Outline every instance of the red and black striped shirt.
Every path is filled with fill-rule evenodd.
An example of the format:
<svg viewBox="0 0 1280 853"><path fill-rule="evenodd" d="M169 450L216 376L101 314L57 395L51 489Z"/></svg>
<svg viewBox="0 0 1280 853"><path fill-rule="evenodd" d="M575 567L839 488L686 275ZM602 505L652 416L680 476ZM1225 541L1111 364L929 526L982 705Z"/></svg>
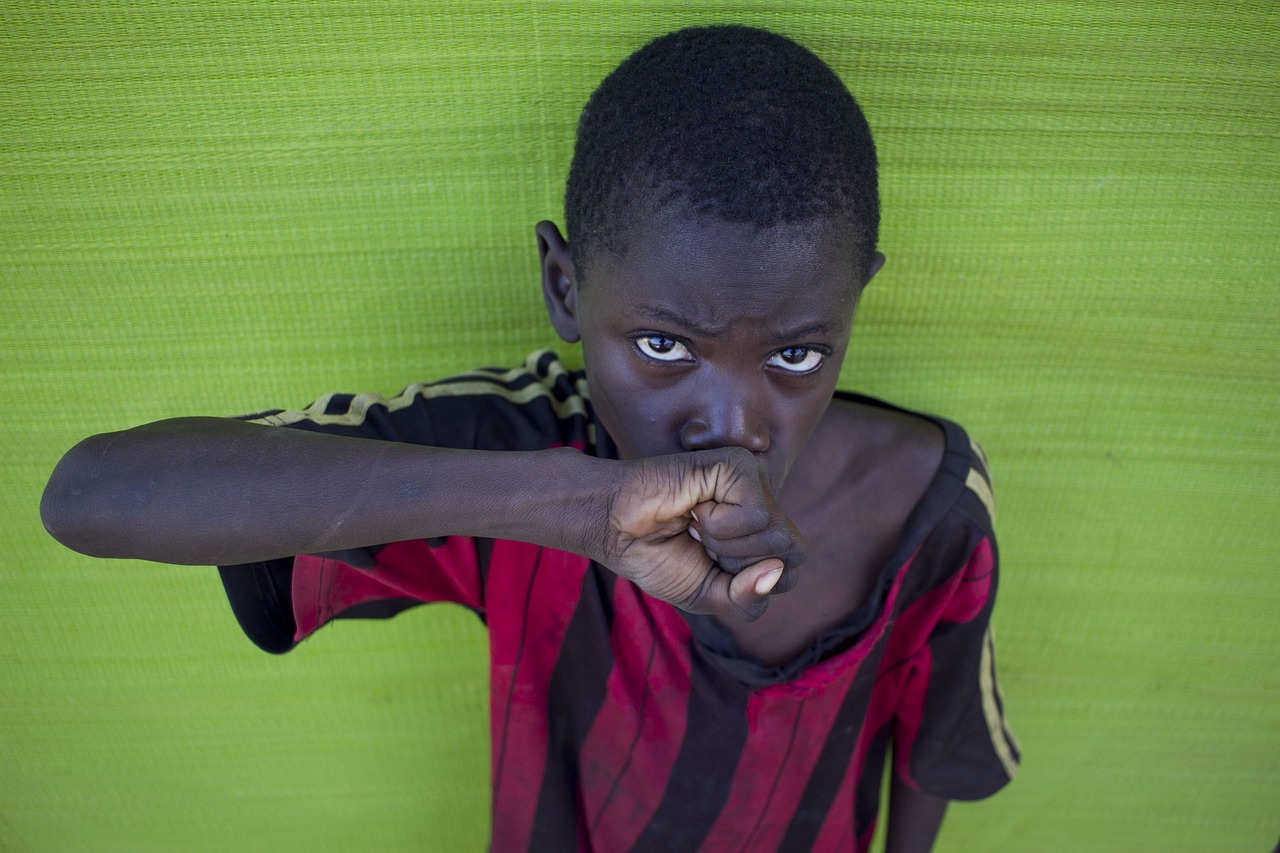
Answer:
<svg viewBox="0 0 1280 853"><path fill-rule="evenodd" d="M992 530L993 505L985 458L957 424L934 418L946 433L943 465L905 525L896 550L862 609L786 667L769 669L737 652L730 633L709 617L690 617L580 556L523 543L458 537L401 542L370 548L371 569L324 557L298 556L292 563L292 605L297 643L339 615L387 615L421 602L452 601L472 608L490 631L493 850L864 850L872 839L887 748L892 741L895 770L908 783L950 799L981 799L1003 786L1015 773L1019 750L1005 723L989 624L996 588L997 551ZM486 450L531 450L562 446L611 457L613 445L593 418L584 374L567 371L551 352L539 352L515 370L482 370L427 385L412 385L396 397L331 395L303 410L258 416L259 422L387 440ZM864 404L886 406L870 398L841 394Z"/></svg>

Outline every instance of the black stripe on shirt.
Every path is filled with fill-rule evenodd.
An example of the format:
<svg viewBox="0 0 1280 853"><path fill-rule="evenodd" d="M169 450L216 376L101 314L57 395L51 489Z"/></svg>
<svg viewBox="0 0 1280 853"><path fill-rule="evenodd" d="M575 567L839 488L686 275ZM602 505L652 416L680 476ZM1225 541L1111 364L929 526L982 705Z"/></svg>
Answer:
<svg viewBox="0 0 1280 853"><path fill-rule="evenodd" d="M778 851L806 851L811 849L826 819L835 797L850 766L856 745L863 728L884 645L878 644L875 651L862 662L858 672L846 693L836 717L827 733L825 742L782 841Z"/></svg>
<svg viewBox="0 0 1280 853"><path fill-rule="evenodd" d="M580 816L577 809L580 780L579 758L583 744L607 696L607 680L614 666L612 647L598 639L610 635L613 618L612 600L615 575L592 564L584 575L582 591L564 636L550 677L547 695L548 727L548 750L528 849L536 851L572 850L577 848Z"/></svg>
<svg viewBox="0 0 1280 853"><path fill-rule="evenodd" d="M740 755L747 739L746 714L747 691L728 675L695 652L693 659L686 728L680 750L673 765L663 797L648 824L632 849L636 851L670 851L698 849L727 801ZM733 726L724 726L725 719L737 721Z"/></svg>

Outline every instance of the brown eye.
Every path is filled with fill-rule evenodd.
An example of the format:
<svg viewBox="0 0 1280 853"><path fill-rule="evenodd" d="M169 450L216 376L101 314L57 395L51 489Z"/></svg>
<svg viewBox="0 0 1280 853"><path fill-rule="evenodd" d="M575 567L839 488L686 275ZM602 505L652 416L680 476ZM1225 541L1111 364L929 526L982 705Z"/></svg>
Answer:
<svg viewBox="0 0 1280 853"><path fill-rule="evenodd" d="M791 346L777 351L770 357L768 364L791 373L802 374L816 370L822 365L825 359L825 354L807 347Z"/></svg>

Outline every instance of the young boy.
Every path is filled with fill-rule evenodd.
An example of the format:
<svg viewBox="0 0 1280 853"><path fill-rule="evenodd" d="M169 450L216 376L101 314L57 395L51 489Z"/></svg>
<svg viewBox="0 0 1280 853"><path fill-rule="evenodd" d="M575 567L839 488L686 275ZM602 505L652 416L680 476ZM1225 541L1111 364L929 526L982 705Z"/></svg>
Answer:
<svg viewBox="0 0 1280 853"><path fill-rule="evenodd" d="M837 77L808 50L771 33L736 26L684 30L656 40L626 60L595 91L582 116L566 193L567 241L550 221L536 226L544 294L553 327L566 342L583 341L585 371L569 373L549 351L510 371L485 370L406 390L396 397L330 395L305 410L238 419L178 419L87 439L56 468L41 507L48 530L71 547L93 555L219 565L232 607L249 636L267 651L284 652L337 616L384 617L424 601L458 601L479 613L490 629L494 850L865 850L871 841L889 742L894 743L888 850L929 849L949 799L987 797L1013 776L1019 752L1003 721L988 626L997 583L990 487L982 454L957 425L834 389L859 295L880 267L875 151L864 117Z"/></svg>

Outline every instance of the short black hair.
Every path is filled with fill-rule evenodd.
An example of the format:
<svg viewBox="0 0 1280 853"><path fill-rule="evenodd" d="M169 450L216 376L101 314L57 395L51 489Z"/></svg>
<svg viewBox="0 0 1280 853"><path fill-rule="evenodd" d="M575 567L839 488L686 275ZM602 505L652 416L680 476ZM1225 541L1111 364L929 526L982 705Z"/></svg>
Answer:
<svg viewBox="0 0 1280 853"><path fill-rule="evenodd" d="M853 230L863 269L870 267L878 236L879 214L876 155L870 129L860 107L836 74L815 53L787 38L761 29L729 25L683 29L653 40L622 62L592 94L581 116L565 194L566 227L572 259L580 281L590 252L600 249L624 255L628 228L640 218L681 202L690 213L763 228L826 219L844 222Z"/></svg>

